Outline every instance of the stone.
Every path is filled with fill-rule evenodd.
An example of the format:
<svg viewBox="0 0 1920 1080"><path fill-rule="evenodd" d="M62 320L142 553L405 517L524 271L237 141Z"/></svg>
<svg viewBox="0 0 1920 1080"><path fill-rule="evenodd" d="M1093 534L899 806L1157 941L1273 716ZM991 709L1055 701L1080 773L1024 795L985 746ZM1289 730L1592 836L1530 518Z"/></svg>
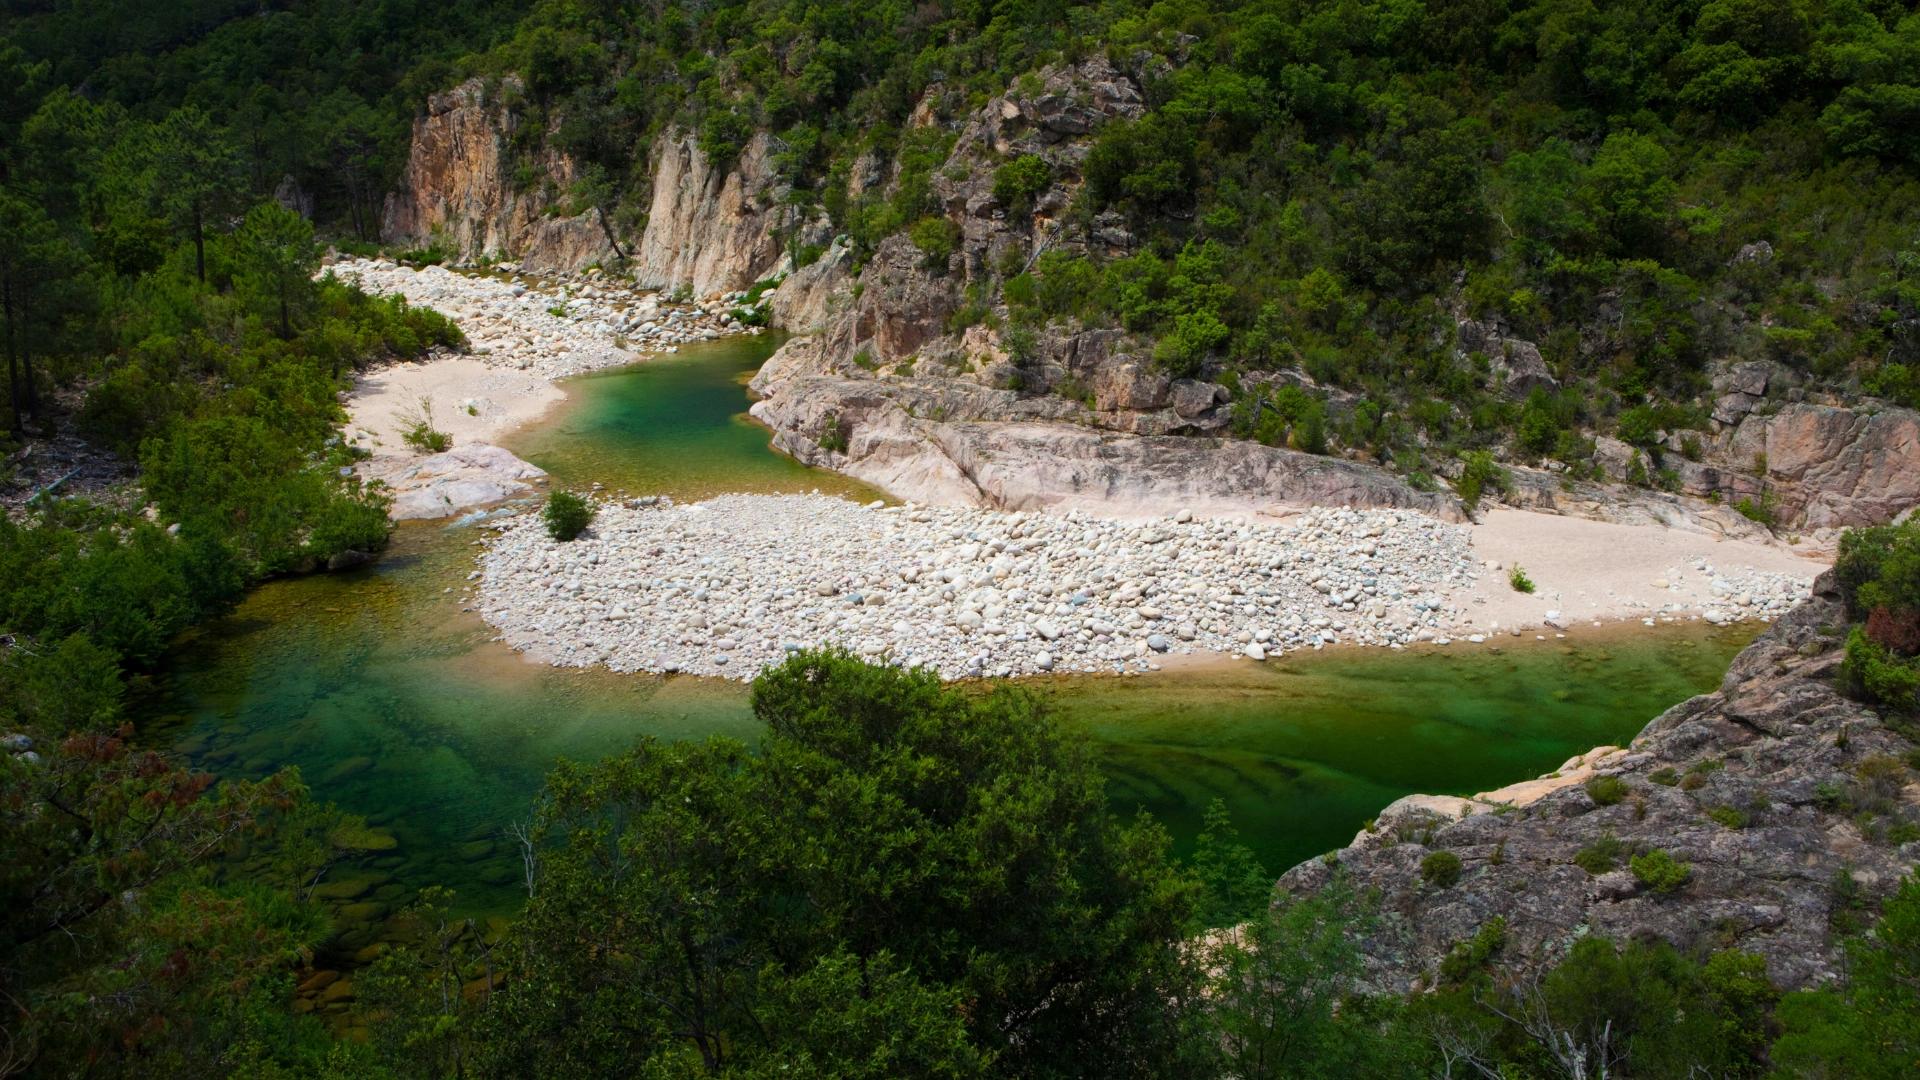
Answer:
<svg viewBox="0 0 1920 1080"><path fill-rule="evenodd" d="M1846 970L1842 939L1829 925L1835 874L1849 872L1869 905L1889 896L1912 860L1898 848L1861 839L1847 809L1822 801L1819 791L1847 786L1864 759L1910 753L1914 744L1835 687L1845 615L1830 573L1815 584L1813 595L1776 622L1735 659L1719 690L1679 704L1649 722L1627 748L1601 747L1569 760L1558 774L1453 804L1439 797L1417 814L1397 803L1345 848L1288 870L1278 889L1298 897L1327 887L1337 863L1346 887L1380 895L1381 927L1359 939L1371 981L1383 989L1404 990L1429 977L1441 958L1496 916L1504 918L1509 936L1497 964L1523 979L1577 935L1757 952L1775 982L1788 990L1830 984ZM1594 876L1573 863L1575 854L1609 835L1631 850L1663 849L1692 869L1688 886L1655 902L1624 865ZM1425 850L1459 853L1469 872L1455 887L1437 892L1421 882L1418 863ZM1583 783L1597 772L1620 777L1632 797L1613 806L1595 807ZM1746 808L1748 826L1735 833L1703 812L1716 804ZM1696 791L1662 782L1673 775L1702 777Z"/></svg>
<svg viewBox="0 0 1920 1080"><path fill-rule="evenodd" d="M551 149L542 150L531 163L545 181L524 187L514 182L515 161L507 148L521 117L498 98L489 97L487 83L477 76L448 91L430 96L423 113L415 119L407 161L395 193L388 199L381 228L382 240L395 247L447 243L462 258L511 253L529 270L568 270L614 257L596 207L571 217L555 214L557 194L571 189L579 173L570 157ZM510 95L521 93L517 76L507 76L502 87Z"/></svg>

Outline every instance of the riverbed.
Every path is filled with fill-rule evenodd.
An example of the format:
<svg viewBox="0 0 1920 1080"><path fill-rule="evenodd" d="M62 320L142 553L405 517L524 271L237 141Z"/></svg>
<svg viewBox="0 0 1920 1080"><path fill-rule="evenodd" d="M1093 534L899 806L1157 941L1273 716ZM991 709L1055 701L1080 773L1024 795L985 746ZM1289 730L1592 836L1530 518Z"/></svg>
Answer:
<svg viewBox="0 0 1920 1080"><path fill-rule="evenodd" d="M370 860L378 885L361 902L397 908L425 884L453 885L467 911L508 911L518 899L519 861L502 830L526 818L545 771L559 758L590 759L619 751L639 738L757 737L741 682L554 668L528 661L503 645L461 598L483 538L475 525L405 524L386 557L364 571L274 581L252 592L235 612L188 635L143 706L151 732L223 776L253 776L297 764L316 797L365 815L399 842ZM1094 739L1118 811L1150 810L1186 848L1209 799L1222 798L1270 872L1339 845L1389 801L1411 792L1470 793L1539 774L1594 745L1623 742L1666 706L1712 687L1756 628L1695 624L1591 630L1494 648L1338 649L1268 660L1186 664L1145 676L1027 680L1052 700L1062 721ZM823 492L868 499L874 492L771 453L765 432L745 420L744 380L776 343L769 337L730 339L568 382L569 399L508 445L567 486L668 494L685 501L727 492Z"/></svg>

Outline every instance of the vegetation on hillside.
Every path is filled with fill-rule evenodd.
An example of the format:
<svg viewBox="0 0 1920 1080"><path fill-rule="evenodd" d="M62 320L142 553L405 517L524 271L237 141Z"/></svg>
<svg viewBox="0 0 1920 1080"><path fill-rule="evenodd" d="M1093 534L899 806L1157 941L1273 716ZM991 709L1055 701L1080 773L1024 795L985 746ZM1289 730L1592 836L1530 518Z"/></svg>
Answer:
<svg viewBox="0 0 1920 1080"><path fill-rule="evenodd" d="M357 366L460 341L446 319L315 277L321 253L309 221L259 196L226 129L192 106L144 118L52 83L51 69L0 42L0 296L9 390L0 450L42 453L72 431L124 463L126 482L77 499L12 483L0 526L0 861L0 1002L0 1075L134 1075L230 1068L299 1034L288 1004L292 972L330 933L305 892L337 854L336 832L354 824L308 802L297 771L221 783L147 747L129 723L127 703L179 632L230 605L249 582L381 548L387 538L386 499L351 479L337 396Z"/></svg>
<svg viewBox="0 0 1920 1080"><path fill-rule="evenodd" d="M927 184L953 144L949 130L909 125L908 113L926 99L952 121L1044 68L1102 52L1147 89L1148 115L1101 131L1064 224L1069 240L1101 215L1120 215L1135 245L1118 258L1050 251L1028 266L993 267L967 313L1020 325L1117 326L1147 338L1153 359L1171 375L1241 376L1288 369L1313 379L1310 412L1260 400L1267 387L1250 382L1237 405L1239 434L1308 449L1443 461L1478 447L1595 474L1590 435L1611 434L1640 451L1621 481L1671 483L1662 458L1698 454L1710 363L1773 360L1811 383L1920 405L1920 144L1904 133L1920 124L1920 19L1901 3L1729 1L1661 5L1635 0L1400 4L1359 0L1272 0L1211 4L928 5L846 9L776 0L659 9L650 20L579 0L548 0L466 70L526 77L527 133L552 125L554 144L588 166L582 192L631 224L644 204L650 137L670 121L693 125L713 160L726 164L756 129L774 133L780 171L863 252L900 231L941 264L952 237ZM1455 354L1455 319L1485 319L1538 348L1557 385L1506 392L1506 355ZM1018 217L1051 179L1040 159L1015 157L992 167L996 201ZM850 197L848 181L867 154L899 163L891 182Z"/></svg>
<svg viewBox="0 0 1920 1080"><path fill-rule="evenodd" d="M412 913L412 941L359 974L351 1040L292 1008L292 977L331 934L310 897L333 863L373 841L367 827L309 803L297 773L221 783L141 744L127 706L179 632L229 606L250 581L351 560L385 542L383 499L352 481L336 397L356 367L460 342L447 320L319 278L314 226L268 197L290 175L340 242L370 239L420 100L466 74L522 77L525 156L545 134L584 166L577 197L637 222L650 135L679 120L724 164L756 129L777 135L776 166L865 253L899 233L940 263L961 239L929 195L953 133L905 122L930 86L952 107L974 108L1049 65L1103 52L1147 86L1148 115L1100 133L1069 222L1117 214L1138 242L1118 258L1054 255L990 271L1002 302L977 309L1029 344L1044 326L1116 325L1147 338L1162 369L1228 381L1239 434L1311 450L1460 452L1458 487L1470 500L1507 482L1491 448L1585 461L1581 430L1611 431L1655 459L1691 424L1710 360L1771 358L1825 383L1920 403L1920 255L1915 229L1920 19L1900 4L1837 0L1166 3L957 4L490 2L116 2L13 5L0 20L0 339L8 364L5 451L73 430L126 463L128 483L85 501L49 493L0 520L0 1075L1192 1075L1832 1075L1905 1076L1920 1056L1920 882L1911 880L1852 944L1849 985L1780 997L1753 956L1583 939L1537 981L1506 975L1497 921L1459 945L1416 998L1372 993L1355 943L1377 914L1344 890L1271 904L1270 880L1216 809L1190 864L1173 860L1159 825L1112 815L1087 748L1017 690L976 697L835 653L802 653L755 684L762 745L645 743L614 760L556 768L525 836L529 905L491 947L431 889ZM1897 722L1915 706L1914 526L1851 535L1841 572L1855 616L1847 676ZM1538 342L1563 390L1503 395L1492 357L1453 357L1454 309ZM996 162L994 200L1018 214L1058 179L1042 161ZM868 152L899 163L893 182L855 197L846 182ZM1628 865L1655 889L1689 870L1646 854ZM1311 376L1312 392L1251 377L1285 367ZM1422 867L1429 889L1458 888L1458 864Z"/></svg>

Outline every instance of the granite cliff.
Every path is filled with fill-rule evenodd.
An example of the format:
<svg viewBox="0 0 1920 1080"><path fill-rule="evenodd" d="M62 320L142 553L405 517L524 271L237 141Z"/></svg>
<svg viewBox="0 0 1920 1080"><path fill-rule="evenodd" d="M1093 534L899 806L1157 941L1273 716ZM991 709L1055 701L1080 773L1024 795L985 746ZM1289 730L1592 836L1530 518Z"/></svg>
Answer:
<svg viewBox="0 0 1920 1080"><path fill-rule="evenodd" d="M1457 518L1458 504L1370 461L1305 454L1230 437L1236 401L1262 387L1298 386L1342 409L1346 396L1297 370L1172 379L1152 362L1153 340L1119 330L1067 322L1015 333L1001 292L1006 280L1048 251L1123 256L1137 246L1124 217L1075 211L1087 158L1103 126L1140 117L1147 108L1142 78L1098 57L1044 70L978 107L936 83L916 105L909 127L944 134L945 158L921 177L953 239L949 250L924 251L902 231L859 253L816 211L797 211L775 163L783 144L760 131L724 164L711 159L692 132L670 127L649 144L651 191L628 193L648 208L637 235L624 235L596 209L565 214L578 171L565 155L543 147L531 161L538 183L519 191L509 149L519 124L516 80L470 81L433 98L416 124L406 174L387 206L386 239L399 244L443 243L462 257L515 257L531 273L618 266L643 288L727 296L763 280L780 281L764 300L769 321L796 334L754 382L756 417L773 429L780 450L914 498L1016 507L1095 504L1148 512L1183 505L1247 512L1298 504L1415 507ZM1908 410L1820 396L1784 365L1752 362L1715 367L1708 428L1633 446L1603 435L1595 439L1592 477L1508 452L1514 483L1496 497L1528 509L1629 522L1658 522L1739 537L1882 522L1920 501L1920 417ZM1463 357L1483 357L1511 399L1560 386L1540 347L1497 319L1457 316L1454 346ZM909 183L905 160L868 153L843 180L850 199ZM1045 187L1013 205L994 189L997 169L1017 157L1044 163Z"/></svg>
<svg viewBox="0 0 1920 1080"><path fill-rule="evenodd" d="M1806 601L1737 656L1718 691L1688 700L1654 719L1626 748L1601 747L1538 779L1468 798L1418 795L1393 803L1346 847L1292 869L1278 882L1281 890L1299 895L1323 888L1337 875L1380 897L1383 919L1363 943L1374 981L1387 988L1433 985L1440 960L1495 919L1504 920L1506 942L1498 962L1521 971L1549 965L1580 935L1662 939L1681 947L1735 948L1761 954L1779 985L1797 987L1833 982L1844 971L1837 927L1888 894L1920 858L1920 784L1913 779L1910 736L1835 688L1846 618L1829 573ZM1427 869L1442 851L1460 860L1457 881ZM1683 868L1677 881L1654 873L1661 851Z"/></svg>
<svg viewBox="0 0 1920 1080"><path fill-rule="evenodd" d="M510 78L492 85L476 77L429 99L425 111L415 120L407 164L399 185L386 201L381 237L389 244L412 246L443 245L456 258L502 257L516 259L530 272L569 270L614 257L613 234L596 207L571 216L560 212L567 191L577 179L574 163L562 153L542 148L532 166L537 181L523 190L518 184L509 146L521 119L510 103L521 92L518 81Z"/></svg>

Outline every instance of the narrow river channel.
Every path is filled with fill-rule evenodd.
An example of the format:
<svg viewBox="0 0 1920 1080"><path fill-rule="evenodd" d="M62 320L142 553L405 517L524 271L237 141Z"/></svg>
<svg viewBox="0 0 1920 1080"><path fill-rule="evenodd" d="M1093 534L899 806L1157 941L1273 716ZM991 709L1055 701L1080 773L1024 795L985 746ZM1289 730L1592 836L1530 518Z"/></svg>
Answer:
<svg viewBox="0 0 1920 1080"><path fill-rule="evenodd" d="M452 885L467 911L506 911L516 902L520 866L501 829L526 817L544 773L558 757L589 759L619 751L638 738L756 737L743 683L550 669L529 663L499 644L459 599L483 532L470 526L403 526L388 555L366 571L275 581L253 592L234 613L187 636L142 706L147 732L224 776L253 776L297 764L317 798L333 801L393 833L398 847L371 857L369 891L355 899L369 917L403 904L424 884ZM1754 629L1692 626L1578 632L1565 640L1415 650L1297 654L1263 664L1229 660L1146 676L1037 681L1065 721L1096 740L1116 808L1150 810L1187 846L1209 799L1225 799L1244 835L1273 873L1340 844L1390 800L1411 792L1468 793L1536 775L1595 745L1626 740L1660 710L1713 686ZM569 383L570 399L509 445L566 486L669 494L682 501L728 491L822 491L869 499L872 491L773 454L765 432L746 421L745 381L776 344L772 336L730 339Z"/></svg>

